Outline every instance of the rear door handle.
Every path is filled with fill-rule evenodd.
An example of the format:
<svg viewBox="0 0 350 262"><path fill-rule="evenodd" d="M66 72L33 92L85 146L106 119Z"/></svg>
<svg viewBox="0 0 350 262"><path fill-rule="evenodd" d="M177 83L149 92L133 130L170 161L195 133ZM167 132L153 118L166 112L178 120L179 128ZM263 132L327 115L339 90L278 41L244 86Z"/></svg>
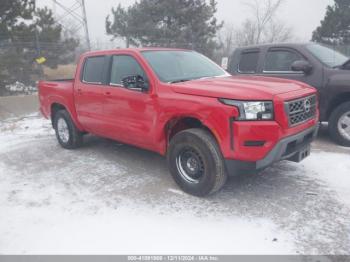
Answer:
<svg viewBox="0 0 350 262"><path fill-rule="evenodd" d="M111 95L111 92L107 91L106 90L105 95Z"/></svg>

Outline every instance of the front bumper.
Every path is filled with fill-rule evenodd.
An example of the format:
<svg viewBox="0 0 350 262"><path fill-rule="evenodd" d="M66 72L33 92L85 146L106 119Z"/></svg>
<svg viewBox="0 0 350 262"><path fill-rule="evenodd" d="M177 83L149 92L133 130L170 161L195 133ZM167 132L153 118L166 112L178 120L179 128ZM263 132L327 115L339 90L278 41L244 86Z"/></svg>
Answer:
<svg viewBox="0 0 350 262"><path fill-rule="evenodd" d="M310 128L291 136L289 136L279 141L267 155L263 159L256 161L245 161L239 160L225 159L225 164L227 171L229 175L234 175L243 173L247 173L256 171L260 171L266 168L276 162L283 160L287 160L295 162L299 162L309 155L310 151L310 145L317 135L318 131L318 125L317 125Z"/></svg>

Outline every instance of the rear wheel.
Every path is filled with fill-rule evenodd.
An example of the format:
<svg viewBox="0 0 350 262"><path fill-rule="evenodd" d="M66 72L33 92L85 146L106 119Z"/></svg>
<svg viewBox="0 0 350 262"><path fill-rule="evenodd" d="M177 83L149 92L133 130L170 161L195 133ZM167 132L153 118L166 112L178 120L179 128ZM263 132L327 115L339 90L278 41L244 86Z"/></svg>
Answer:
<svg viewBox="0 0 350 262"><path fill-rule="evenodd" d="M337 107L332 113L330 117L329 124L330 135L334 141L343 146L345 146L350 147L350 102L346 102Z"/></svg>
<svg viewBox="0 0 350 262"><path fill-rule="evenodd" d="M170 171L174 179L181 189L190 194L198 196L205 196L217 191L225 184L227 177L221 153L214 137L208 132L206 130L194 128L180 132L174 136L170 142L167 158Z"/></svg>
<svg viewBox="0 0 350 262"><path fill-rule="evenodd" d="M77 128L71 118L69 114L66 110L59 110L55 115L53 119L53 125L56 133L56 137L60 145L64 148L69 149L73 149L77 148L82 145L82 139L83 135Z"/></svg>

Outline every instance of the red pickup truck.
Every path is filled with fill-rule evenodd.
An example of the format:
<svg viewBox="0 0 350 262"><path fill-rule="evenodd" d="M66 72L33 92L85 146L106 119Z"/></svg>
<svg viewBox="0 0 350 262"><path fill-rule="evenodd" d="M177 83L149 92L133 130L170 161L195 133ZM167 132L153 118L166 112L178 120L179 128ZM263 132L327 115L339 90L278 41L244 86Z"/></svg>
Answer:
<svg viewBox="0 0 350 262"><path fill-rule="evenodd" d="M228 175L262 170L277 161L286 160L298 162L310 154L310 144L317 134L319 113L317 107L317 97L315 89L301 82L274 78L250 76L232 76L206 57L193 51L174 49L146 48L142 49L121 49L105 51L88 52L81 57L73 80L39 81L40 110L44 116L51 119L58 141L63 148L72 149L81 145L84 134L89 133L130 144L156 152L167 157L168 165L173 178L184 191L197 196L204 196L219 190L224 184Z"/></svg>

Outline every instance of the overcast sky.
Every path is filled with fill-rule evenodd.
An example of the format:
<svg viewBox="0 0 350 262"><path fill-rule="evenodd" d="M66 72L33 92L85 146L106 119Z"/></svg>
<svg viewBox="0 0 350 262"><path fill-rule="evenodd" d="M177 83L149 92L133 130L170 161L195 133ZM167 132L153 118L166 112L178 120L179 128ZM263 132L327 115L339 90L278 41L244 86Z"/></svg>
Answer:
<svg viewBox="0 0 350 262"><path fill-rule="evenodd" d="M293 28L294 34L299 41L305 41L310 40L312 31L319 25L320 21L324 17L327 5L332 4L334 0L285 0L285 2L278 12L278 18L286 23ZM90 32L90 37L93 42L99 41L101 43L109 41L110 37L105 34L105 19L107 15L111 13L111 8L117 6L120 2L123 6L127 6L135 2L132 0L85 0L88 19L88 23ZM245 4L243 4L250 0L218 0L218 10L217 17L219 20L223 20L228 24L232 24L238 27L242 21L249 17L249 10ZM47 5L51 8L53 8L53 0L37 0L39 5ZM74 1L66 0L57 0L67 6L72 5ZM58 7L56 7L56 12L58 16L63 11Z"/></svg>

